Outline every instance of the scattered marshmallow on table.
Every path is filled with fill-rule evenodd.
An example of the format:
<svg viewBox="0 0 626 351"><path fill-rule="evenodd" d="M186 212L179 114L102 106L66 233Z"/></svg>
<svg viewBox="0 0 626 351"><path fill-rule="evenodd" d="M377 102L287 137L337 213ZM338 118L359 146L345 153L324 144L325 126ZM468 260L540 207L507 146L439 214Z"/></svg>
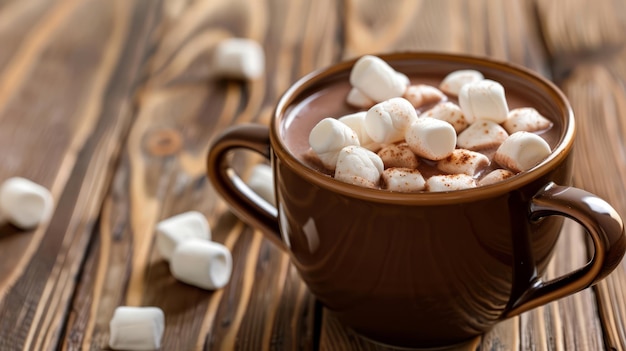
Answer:
<svg viewBox="0 0 626 351"><path fill-rule="evenodd" d="M510 178L516 174L509 170L503 169L497 169L492 171L479 180L478 183L479 186L483 186L497 183L504 180Z"/></svg>
<svg viewBox="0 0 626 351"><path fill-rule="evenodd" d="M478 71L474 70L458 70L450 73L444 78L440 84L439 89L448 94L453 95L458 95L463 85L474 82L479 81L485 79L482 73Z"/></svg>
<svg viewBox="0 0 626 351"><path fill-rule="evenodd" d="M241 38L230 38L220 42L215 49L213 60L213 69L216 74L223 77L241 79L256 79L263 75L265 68L265 59L263 49L259 43L251 39Z"/></svg>
<svg viewBox="0 0 626 351"><path fill-rule="evenodd" d="M418 167L419 161L417 157L410 148L407 143L402 143L398 144L392 144L384 147L377 153L383 162L385 168L390 168L394 167L399 168L405 168L414 169Z"/></svg>
<svg viewBox="0 0 626 351"><path fill-rule="evenodd" d="M123 306L117 307L110 322L110 334L109 345L112 349L119 350L156 350L160 348L162 336L164 331L164 313L160 308L154 307L136 307Z"/></svg>
<svg viewBox="0 0 626 351"><path fill-rule="evenodd" d="M252 190L262 198L269 203L275 206L276 204L274 190L273 172L271 167L267 164L261 163L253 167L250 175L247 181L247 184L250 188Z"/></svg>
<svg viewBox="0 0 626 351"><path fill-rule="evenodd" d="M416 169L391 167L384 170L382 174L383 184L384 188L391 191L406 192L415 192L422 191L425 186L425 180L420 172Z"/></svg>
<svg viewBox="0 0 626 351"><path fill-rule="evenodd" d="M356 61L350 73L349 79L352 86L356 88L365 95L376 102L381 102L395 97L399 97L403 95L407 87L405 79L399 75L391 66L379 57L368 55L364 55Z"/></svg>
<svg viewBox="0 0 626 351"><path fill-rule="evenodd" d="M465 116L470 123L476 120L481 119L490 120L499 123L506 121L508 114L508 104L505 95L504 87L499 83L492 80L485 79L463 85L459 93L459 105Z"/></svg>
<svg viewBox="0 0 626 351"><path fill-rule="evenodd" d="M422 117L429 117L439 119L447 122L451 124L454 128L457 134L459 133L469 126L469 123L465 117L459 106L451 102L442 102L430 109L421 114Z"/></svg>
<svg viewBox="0 0 626 351"><path fill-rule="evenodd" d="M442 192L475 188L477 184L474 178L468 175L464 174L456 174L452 175L438 175L430 177L426 182L426 190L432 192Z"/></svg>
<svg viewBox="0 0 626 351"><path fill-rule="evenodd" d="M392 143L400 141L404 138L405 131L414 121L418 119L416 110L408 100L400 97L396 97L379 103L375 105L367 111L364 122L365 130L372 140L378 143Z"/></svg>
<svg viewBox="0 0 626 351"><path fill-rule="evenodd" d="M372 140L365 129L365 117L368 111L361 111L343 116L338 119L341 122L345 124L353 130L356 134L358 138L360 146L364 147L372 151L376 150L380 148L380 144Z"/></svg>
<svg viewBox="0 0 626 351"><path fill-rule="evenodd" d="M419 156L431 160L440 160L449 156L455 148L457 140L457 136L455 131L451 124L437 119L426 117L422 117L415 120L406 131L405 136L406 141L412 151Z"/></svg>
<svg viewBox="0 0 626 351"><path fill-rule="evenodd" d="M546 158L551 153L551 149L548 143L541 137L533 133L521 131L512 134L503 142L497 150L494 156L494 160L500 165L515 172L525 171L532 168Z"/></svg>
<svg viewBox="0 0 626 351"><path fill-rule="evenodd" d="M384 170L384 166L383 162L379 156L371 151L359 146L347 146L340 151L338 158L334 178L340 181L355 185L371 188L377 188L379 183L381 174Z"/></svg>
<svg viewBox="0 0 626 351"><path fill-rule="evenodd" d="M529 107L521 108L514 109L509 112L507 120L502 125L509 134L511 134L520 131L534 132L550 128L552 126L552 122L540 114L536 109Z"/></svg>
<svg viewBox="0 0 626 351"><path fill-rule="evenodd" d="M417 85L412 85L407 88L403 96L406 99L416 108L422 107L424 105L438 102L446 99L445 94L435 87L423 84L419 84Z"/></svg>
<svg viewBox="0 0 626 351"><path fill-rule="evenodd" d="M232 271L232 257L228 248L221 244L210 241L196 239L192 239L183 242L178 245L171 256L170 265L170 270L173 276L180 281L200 288L211 290L222 288L229 282Z"/></svg>
<svg viewBox="0 0 626 351"><path fill-rule="evenodd" d="M196 211L188 211L163 220L157 224L156 229L157 234L156 239L156 246L160 253L166 260L170 260L175 248L184 241L196 238L197 239L211 240L211 231L205 216L201 213Z"/></svg>
<svg viewBox="0 0 626 351"><path fill-rule="evenodd" d="M470 176L474 176L485 167L490 166L490 161L488 157L481 153L472 151L465 149L455 149L450 156L437 162L437 168L442 171L451 174L466 174Z"/></svg>
<svg viewBox="0 0 626 351"><path fill-rule="evenodd" d="M373 106L376 102L371 99L356 88L352 88L349 92L346 98L346 102L351 106L364 109L368 109Z"/></svg>
<svg viewBox="0 0 626 351"><path fill-rule="evenodd" d="M352 128L336 119L328 117L322 120L312 129L309 135L309 143L311 148L317 155L324 166L330 170L334 170L336 165L339 153L344 147L352 145L360 146L360 142L356 133Z"/></svg>
<svg viewBox="0 0 626 351"><path fill-rule="evenodd" d="M15 177L5 180L0 187L0 222L8 222L19 228L26 230L33 229L41 223L48 220L52 214L54 203L52 196L49 190L42 186L30 180L20 177Z"/></svg>
<svg viewBox="0 0 626 351"><path fill-rule="evenodd" d="M457 142L458 146L462 148L468 149L473 151L497 147L508 137L508 134L504 128L495 122L488 120L478 120L472 124L458 135Z"/></svg>

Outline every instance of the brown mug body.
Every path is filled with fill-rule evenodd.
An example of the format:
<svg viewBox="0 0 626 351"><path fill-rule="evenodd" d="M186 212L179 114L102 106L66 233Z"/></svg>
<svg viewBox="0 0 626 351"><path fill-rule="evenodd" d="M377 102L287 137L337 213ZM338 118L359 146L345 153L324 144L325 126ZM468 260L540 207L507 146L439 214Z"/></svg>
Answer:
<svg viewBox="0 0 626 351"><path fill-rule="evenodd" d="M404 53L379 56L410 77L422 74L440 76L458 69L476 69L516 94L523 94L559 128L559 137L550 157L532 169L495 185L445 193L406 194L363 188L339 182L304 165L285 145L283 133L289 132L284 120L293 107L330 84L347 80L353 61L344 62L306 76L291 87L280 100L270 126L238 126L223 133L213 144L208 156L208 175L214 186L243 220L263 230L269 238L288 251L292 262L315 297L343 323L367 338L395 346L432 347L458 343L487 331L498 321L588 287L611 272L624 256L625 244L622 221L610 205L592 194L570 186L572 165L571 150L574 139L574 119L570 106L561 92L548 81L523 68L482 58L432 53ZM586 228L594 244L595 255L587 265L557 280L545 282L541 279L560 233L564 216L574 218ZM230 167L228 152L241 148L253 150L269 157L274 173L276 208L272 208L250 193Z"/></svg>

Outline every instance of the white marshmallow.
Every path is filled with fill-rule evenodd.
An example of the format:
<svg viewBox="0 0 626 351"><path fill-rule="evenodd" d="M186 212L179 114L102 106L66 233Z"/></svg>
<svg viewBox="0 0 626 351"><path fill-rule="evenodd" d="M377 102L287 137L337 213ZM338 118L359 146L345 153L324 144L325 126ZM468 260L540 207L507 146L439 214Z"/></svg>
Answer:
<svg viewBox="0 0 626 351"><path fill-rule="evenodd" d="M403 143L399 144L393 144L386 146L379 151L378 155L383 162L385 168L404 168L413 169L417 168L419 161L417 157L410 148L407 143Z"/></svg>
<svg viewBox="0 0 626 351"><path fill-rule="evenodd" d="M119 350L156 350L160 348L162 336L164 331L164 313L160 308L154 307L132 307L122 306L116 308L113 316L110 322L110 334L109 345L112 349Z"/></svg>
<svg viewBox="0 0 626 351"><path fill-rule="evenodd" d="M341 122L345 124L353 130L356 134L359 140L360 146L367 148L369 150L374 151L380 149L380 144L372 140L365 129L365 117L368 111L362 111L344 116L337 119Z"/></svg>
<svg viewBox="0 0 626 351"><path fill-rule="evenodd" d="M416 111L409 101L401 97L397 97L378 103L368 110L365 119L365 130L372 140L378 143L392 143L397 142L403 139L406 130L414 121L418 119Z"/></svg>
<svg viewBox="0 0 626 351"><path fill-rule="evenodd" d="M156 245L159 252L164 259L169 261L176 247L181 243L187 240L194 239L198 239L211 240L211 231L208 223L205 217L202 213L195 211L189 211L171 217L161 221L157 224L156 229L157 234L156 239Z"/></svg>
<svg viewBox="0 0 626 351"><path fill-rule="evenodd" d="M384 188L391 191L406 192L418 192L423 190L425 186L425 181L421 173L417 169L399 168L386 168L382 175Z"/></svg>
<svg viewBox="0 0 626 351"><path fill-rule="evenodd" d="M231 38L222 41L216 46L213 59L213 69L216 74L223 77L239 79L256 79L263 75L265 68L265 59L263 49L258 42L251 39L239 38Z"/></svg>
<svg viewBox="0 0 626 351"><path fill-rule="evenodd" d="M437 165L438 169L444 172L452 174L466 174L470 176L474 176L482 169L490 165L490 161L488 157L481 153L472 151L465 149L455 149L451 155L442 160L438 161Z"/></svg>
<svg viewBox="0 0 626 351"><path fill-rule="evenodd" d="M478 185L481 186L490 185L502 181L511 177L516 174L509 170L503 169L496 169L486 175L481 179L479 180Z"/></svg>
<svg viewBox="0 0 626 351"><path fill-rule="evenodd" d="M376 102L371 99L364 94L356 88L352 88L349 92L346 98L346 102L350 105L354 107L364 109L368 109L372 107Z"/></svg>
<svg viewBox="0 0 626 351"><path fill-rule="evenodd" d="M408 87L411 83L409 77L403 73L396 71L396 74L398 78L404 85Z"/></svg>
<svg viewBox="0 0 626 351"><path fill-rule="evenodd" d="M52 214L54 203L52 196L48 189L30 180L19 177L13 177L4 181L0 187L0 221L7 221L19 228L26 230L35 228L39 224L48 220Z"/></svg>
<svg viewBox="0 0 626 351"><path fill-rule="evenodd" d="M232 257L230 251L222 244L210 241L193 239L182 242L178 245L172 255L170 262L170 270L173 276L178 280L191 285L201 288L211 290L222 288L229 282L232 271Z"/></svg>
<svg viewBox="0 0 626 351"><path fill-rule="evenodd" d="M399 97L403 95L407 87L404 78L398 75L396 71L383 60L375 56L368 55L364 55L355 62L350 74L350 83L368 97L377 102L381 102L394 97Z"/></svg>
<svg viewBox="0 0 626 351"><path fill-rule="evenodd" d="M247 185L256 193L262 198L269 203L275 206L276 204L274 190L273 172L271 167L266 164L262 163L256 165L252 168L251 173L247 181Z"/></svg>
<svg viewBox="0 0 626 351"><path fill-rule="evenodd" d="M482 73L478 71L474 70L458 70L450 73L443 79L439 87L439 89L446 93L453 95L458 95L462 87L466 84L475 82L485 79Z"/></svg>
<svg viewBox="0 0 626 351"><path fill-rule="evenodd" d="M320 159L324 166L330 170L334 170L337 162L338 155L342 148L351 145L360 145L359 139L355 131L345 124L333 118L325 118L318 123L311 131L309 137L309 143L312 149Z"/></svg>
<svg viewBox="0 0 626 351"><path fill-rule="evenodd" d="M384 166L382 161L378 155L360 146L348 146L342 149L338 157L337 165L334 177L337 180L351 184L371 188L377 188L379 183L381 174L384 170Z"/></svg>
<svg viewBox="0 0 626 351"><path fill-rule="evenodd" d="M472 177L465 174L455 174L453 175L439 175L430 177L426 182L425 190L432 192L442 192L458 190L468 189L476 187L476 181Z"/></svg>
<svg viewBox="0 0 626 351"><path fill-rule="evenodd" d="M434 118L445 121L451 124L454 128L457 134L459 133L469 126L469 123L465 117L459 106L451 102L443 102L426 111L419 116L424 117L429 117Z"/></svg>
<svg viewBox="0 0 626 351"><path fill-rule="evenodd" d="M417 155L430 160L440 160L449 156L455 148L456 142L456 134L454 128L448 123L437 119L426 117L422 117L413 122L406 132L405 137L407 143L412 151Z"/></svg>
<svg viewBox="0 0 626 351"><path fill-rule="evenodd" d="M506 121L508 113L508 107L503 86L499 83L488 79L485 79L463 85L459 93L459 104L467 120L471 123L479 119L484 119L493 121L499 123Z"/></svg>
<svg viewBox="0 0 626 351"><path fill-rule="evenodd" d="M552 125L551 121L540 114L536 109L529 107L519 108L510 111L507 119L502 125L505 129L510 134L520 131L534 132L550 128Z"/></svg>
<svg viewBox="0 0 626 351"><path fill-rule="evenodd" d="M424 105L438 102L446 99L445 94L435 87L423 84L409 86L403 96L405 98L416 108L422 107Z"/></svg>
<svg viewBox="0 0 626 351"><path fill-rule="evenodd" d="M478 120L472 124L458 135L457 143L459 147L475 151L484 149L497 147L508 137L508 133L498 124L489 120Z"/></svg>
<svg viewBox="0 0 626 351"><path fill-rule="evenodd" d="M521 131L512 134L500 145L495 154L494 159L498 164L515 172L525 171L532 168L546 158L551 152L549 144L541 137L533 133Z"/></svg>

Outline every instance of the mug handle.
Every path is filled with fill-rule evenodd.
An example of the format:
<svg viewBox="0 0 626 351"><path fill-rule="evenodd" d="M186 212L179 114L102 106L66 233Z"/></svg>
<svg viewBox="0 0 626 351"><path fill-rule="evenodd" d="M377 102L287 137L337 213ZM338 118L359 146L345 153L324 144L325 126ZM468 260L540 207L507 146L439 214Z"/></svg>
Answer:
<svg viewBox="0 0 626 351"><path fill-rule="evenodd" d="M227 129L214 140L209 150L207 158L207 175L216 190L228 204L236 215L252 226L261 229L265 236L283 250L285 245L280 236L276 208L268 203L249 188L235 172L231 166L228 156L229 152L239 149L247 149L260 154L271 161L271 155L269 137L269 127L262 125L251 124L234 126Z"/></svg>
<svg viewBox="0 0 626 351"><path fill-rule="evenodd" d="M595 284L606 276L617 267L626 251L626 239L622 220L616 211L607 202L593 194L577 188L557 185L553 183L549 183L532 198L529 208L530 220L535 222L546 216L559 215L573 219L584 227L591 238L594 248L594 255L586 265L561 277L545 282L538 278L530 286L509 308L504 314L502 318L508 318L542 305L575 293Z"/></svg>

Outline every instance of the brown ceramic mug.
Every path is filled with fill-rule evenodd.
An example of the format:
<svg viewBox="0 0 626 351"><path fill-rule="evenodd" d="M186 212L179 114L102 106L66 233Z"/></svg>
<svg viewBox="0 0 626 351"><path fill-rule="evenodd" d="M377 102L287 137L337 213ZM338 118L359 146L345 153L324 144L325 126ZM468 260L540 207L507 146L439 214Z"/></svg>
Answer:
<svg viewBox="0 0 626 351"><path fill-rule="evenodd" d="M208 156L208 176L214 186L240 218L258 229L290 254L291 260L314 296L346 325L367 338L391 345L415 347L431 347L458 343L487 331L499 321L587 288L606 276L620 263L626 249L622 220L610 205L593 194L570 186L575 125L572 111L564 95L550 82L523 68L482 58L431 53L403 53L379 56L410 77L423 76L442 78L449 72L460 69L475 69L504 86L507 93L521 96L554 122L558 134L550 156L534 168L494 185L453 192L409 194L362 188L341 182L308 167L284 143L290 127L290 114L321 91L336 84L346 84L353 61L344 62L308 75L296 82L280 99L269 127L257 125L236 126L226 131L214 141ZM550 282L541 279L560 233L564 217L572 218L586 228L595 250L593 258L583 267ZM274 175L276 208L268 205L250 191L232 169L229 152L238 149L254 150L270 160ZM337 101L342 104L346 95L337 95Z"/></svg>

